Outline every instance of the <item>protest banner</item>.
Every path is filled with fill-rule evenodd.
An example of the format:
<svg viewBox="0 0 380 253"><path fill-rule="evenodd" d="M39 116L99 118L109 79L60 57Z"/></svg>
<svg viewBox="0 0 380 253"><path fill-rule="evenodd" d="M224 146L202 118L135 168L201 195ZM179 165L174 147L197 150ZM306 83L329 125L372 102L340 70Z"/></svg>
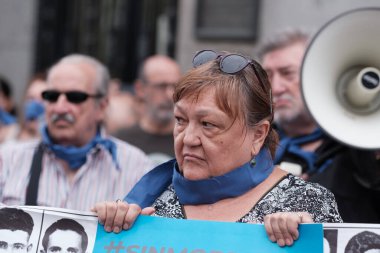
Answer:
<svg viewBox="0 0 380 253"><path fill-rule="evenodd" d="M323 251L322 241L323 233L321 224L304 224L300 226L300 238L290 247L280 247L275 243L271 242L268 237L262 224L255 224L190 220L184 220L154 217L144 216L140 216L129 231L124 231L119 234L107 233L100 227L98 230L97 239L95 245L95 253L190 253L263 253L298 252L319 253Z"/></svg>
<svg viewBox="0 0 380 253"><path fill-rule="evenodd" d="M146 216L140 216L131 229L118 234L108 233L98 223L97 216L90 212L79 212L65 209L42 207L13 207L1 206L0 211L0 247L16 248L22 252L45 253L62 251L80 253L215 253L251 253L282 252L335 253L366 252L364 250L373 250L368 252L380 252L380 224L322 224L303 224L299 225L300 237L291 247L281 247L269 240L262 224L245 224L241 223L174 219Z"/></svg>

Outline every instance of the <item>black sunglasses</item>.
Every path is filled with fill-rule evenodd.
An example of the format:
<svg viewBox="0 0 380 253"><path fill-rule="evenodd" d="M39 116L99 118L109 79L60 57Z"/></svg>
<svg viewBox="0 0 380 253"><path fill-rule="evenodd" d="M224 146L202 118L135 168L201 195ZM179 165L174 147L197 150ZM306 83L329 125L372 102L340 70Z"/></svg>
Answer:
<svg viewBox="0 0 380 253"><path fill-rule="evenodd" d="M224 54L226 55L218 54L212 50L203 50L198 52L197 52L193 59L193 67L197 67L207 62L221 58L220 59L219 66L221 70L225 73L229 74L233 74L237 73L242 70L250 64L254 66L255 73L256 72L255 65L255 61L253 60L248 59L245 57L239 54Z"/></svg>
<svg viewBox="0 0 380 253"><path fill-rule="evenodd" d="M213 60L219 59L219 67L222 72L229 74L235 74L241 71L249 65L251 65L258 80L260 84L264 87L264 81L268 84L268 78L261 66L254 60L248 59L242 55L238 54L219 54L212 50L205 49L207 50L202 50L196 53L193 59L193 66L194 68ZM271 91L269 91L269 95L272 96ZM270 110L272 114L272 103ZM272 98L269 99L272 101Z"/></svg>
<svg viewBox="0 0 380 253"><path fill-rule="evenodd" d="M65 95L67 100L71 103L77 104L81 103L85 101L89 98L99 98L103 97L103 94L93 94L95 95L84 93L86 92L78 91L72 91L62 92L55 90L46 90L42 92L42 98L47 101L52 103L56 102L61 94Z"/></svg>

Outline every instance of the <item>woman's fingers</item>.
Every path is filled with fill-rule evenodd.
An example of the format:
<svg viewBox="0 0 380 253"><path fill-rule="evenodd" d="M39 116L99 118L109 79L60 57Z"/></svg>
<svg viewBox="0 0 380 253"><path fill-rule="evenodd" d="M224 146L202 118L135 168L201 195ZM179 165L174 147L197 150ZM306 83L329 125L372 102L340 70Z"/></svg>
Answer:
<svg viewBox="0 0 380 253"><path fill-rule="evenodd" d="M96 204L91 210L92 211L96 213L97 213L98 219L100 224L104 225L104 224L106 217L106 203L104 202L100 202Z"/></svg>
<svg viewBox="0 0 380 253"><path fill-rule="evenodd" d="M269 231L267 230L268 235L271 241L276 242L280 247L285 246L285 240L282 230L283 232L283 228L282 227L280 227L284 225L279 223L281 223L281 218L280 213L277 213L273 214L266 216L266 220L264 220L264 224L268 223L268 226L265 226L270 228Z"/></svg>
<svg viewBox="0 0 380 253"><path fill-rule="evenodd" d="M155 211L156 210L152 207L147 207L141 210L141 209L138 205L134 204L130 204L129 207L128 211L124 218L123 229L127 230L128 229L132 227L139 214L146 215L152 215Z"/></svg>
<svg viewBox="0 0 380 253"><path fill-rule="evenodd" d="M117 207L117 203L115 202L106 202L106 218L104 224L104 229L108 232L109 232L113 231L113 227L114 219L116 215Z"/></svg>
<svg viewBox="0 0 380 253"><path fill-rule="evenodd" d="M128 212L129 208L129 204L125 202L121 201L117 201L117 208L113 223L112 231L116 233L119 233L122 229L124 224L125 217Z"/></svg>
<svg viewBox="0 0 380 253"><path fill-rule="evenodd" d="M275 237L271 222L272 215L266 215L264 218L264 224L267 234L269 238L272 242L276 242L276 237Z"/></svg>
<svg viewBox="0 0 380 253"><path fill-rule="evenodd" d="M129 204L126 202L119 200L115 202L105 202L97 203L91 210L97 213L98 217L99 223L104 225L104 229L108 232L114 231L112 232L119 233L123 229L128 229L131 227L138 216L142 211L138 205L134 204ZM143 214L150 215L155 212L153 207L149 207L144 209Z"/></svg>
<svg viewBox="0 0 380 253"><path fill-rule="evenodd" d="M134 204L130 204L129 207L128 213L125 215L123 229L128 229L132 226L135 221L137 217L141 212L142 211L140 207L138 205Z"/></svg>
<svg viewBox="0 0 380 253"><path fill-rule="evenodd" d="M299 216L295 213L286 213L282 216L280 216L280 221L279 219L280 224L280 228L285 241L285 245L289 246L293 244L294 240L297 240L299 235L298 230L298 226L301 222L301 220Z"/></svg>
<svg viewBox="0 0 380 253"><path fill-rule="evenodd" d="M282 247L286 245L291 246L295 240L297 240L299 236L298 227L300 223L313 223L312 217L308 213L304 212L300 213L290 212L279 212L281 213L276 213L268 215L264 217L264 225L270 240L273 242L277 242L278 245Z"/></svg>

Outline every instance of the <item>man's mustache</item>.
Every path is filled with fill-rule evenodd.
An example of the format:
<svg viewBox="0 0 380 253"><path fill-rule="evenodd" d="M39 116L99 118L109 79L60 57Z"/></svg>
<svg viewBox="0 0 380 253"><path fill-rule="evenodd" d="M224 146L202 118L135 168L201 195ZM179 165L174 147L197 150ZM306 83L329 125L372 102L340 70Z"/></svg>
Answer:
<svg viewBox="0 0 380 253"><path fill-rule="evenodd" d="M63 120L67 122L72 124L75 123L75 119L73 115L68 113L64 113L66 114L54 114L50 117L50 121L51 123L55 123L60 120Z"/></svg>

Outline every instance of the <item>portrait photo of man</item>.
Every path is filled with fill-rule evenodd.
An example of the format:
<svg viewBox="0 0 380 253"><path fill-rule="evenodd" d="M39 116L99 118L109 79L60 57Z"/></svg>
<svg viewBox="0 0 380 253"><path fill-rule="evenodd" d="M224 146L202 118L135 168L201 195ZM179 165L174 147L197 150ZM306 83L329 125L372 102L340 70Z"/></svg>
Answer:
<svg viewBox="0 0 380 253"><path fill-rule="evenodd" d="M46 230L43 236L42 243L43 249L40 250L41 253L85 253L87 249L88 243L88 236L83 226L78 222L72 219L62 218L51 224Z"/></svg>
<svg viewBox="0 0 380 253"><path fill-rule="evenodd" d="M33 244L30 240L31 235L34 227L34 222L32 216L28 213L21 209L5 207L0 209L0 253L13 252L25 253L31 251Z"/></svg>

